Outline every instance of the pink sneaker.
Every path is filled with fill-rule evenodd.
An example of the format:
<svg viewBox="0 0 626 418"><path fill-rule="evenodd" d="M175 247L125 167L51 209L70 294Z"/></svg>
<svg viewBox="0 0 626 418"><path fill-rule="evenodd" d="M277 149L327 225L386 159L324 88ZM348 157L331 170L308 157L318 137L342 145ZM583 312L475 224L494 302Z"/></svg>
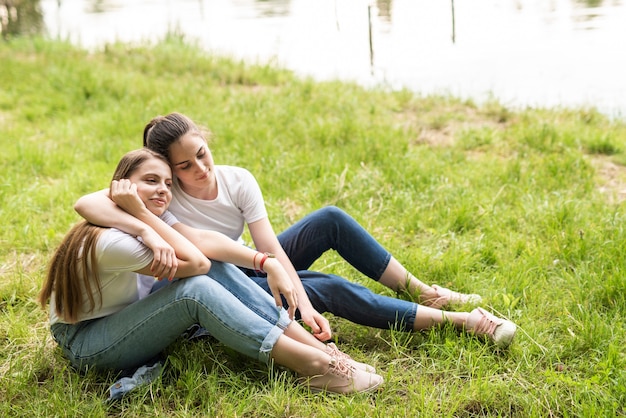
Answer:
<svg viewBox="0 0 626 418"><path fill-rule="evenodd" d="M375 373L376 369L373 366L353 360L349 355L340 351L337 346L333 343L329 343L326 347L326 353L332 357L336 357L337 359L341 359L346 360L350 364L356 368L370 373Z"/></svg>
<svg viewBox="0 0 626 418"><path fill-rule="evenodd" d="M379 387L383 382L382 376L357 369L345 360L333 357L330 362L328 371L324 374L315 376L302 378L301 381L308 386L312 392L328 392L342 394L364 393L373 391Z"/></svg>
<svg viewBox="0 0 626 418"><path fill-rule="evenodd" d="M453 304L461 305L464 304L477 304L482 301L482 297L477 294L467 294L461 293L433 284L431 287L436 291L437 295L436 297L419 301L422 305L438 309Z"/></svg>
<svg viewBox="0 0 626 418"><path fill-rule="evenodd" d="M499 318L492 314L481 308L475 308L470 314L465 325L465 329L477 335L483 335L487 336L493 340L495 344L502 348L509 346L515 335L517 326L511 321L505 319Z"/></svg>

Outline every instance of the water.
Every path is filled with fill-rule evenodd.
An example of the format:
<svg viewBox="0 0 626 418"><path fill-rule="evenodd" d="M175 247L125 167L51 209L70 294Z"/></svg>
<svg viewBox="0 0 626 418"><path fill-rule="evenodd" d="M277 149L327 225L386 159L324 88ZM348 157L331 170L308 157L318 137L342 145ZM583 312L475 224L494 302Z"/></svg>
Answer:
<svg viewBox="0 0 626 418"><path fill-rule="evenodd" d="M395 88L405 87L423 94L437 93L448 94L481 102L493 97L510 107L593 107L610 116L625 117L626 111L626 7L621 0L389 0L383 1L341 0L41 0L43 19L49 35L67 38L84 47L95 48L114 41L134 42L159 41L169 31L176 31L199 43L205 50L253 61L269 61L320 80L335 78L355 81L367 86L381 84Z"/></svg>

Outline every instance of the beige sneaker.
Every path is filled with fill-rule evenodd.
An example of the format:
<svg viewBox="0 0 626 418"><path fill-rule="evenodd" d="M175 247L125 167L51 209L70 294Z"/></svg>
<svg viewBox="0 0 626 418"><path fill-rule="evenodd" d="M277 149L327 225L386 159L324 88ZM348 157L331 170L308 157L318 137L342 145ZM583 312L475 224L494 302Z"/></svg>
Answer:
<svg viewBox="0 0 626 418"><path fill-rule="evenodd" d="M326 353L332 357L336 357L336 358L345 360L356 368L370 373L374 373L377 371L374 367L367 364L356 361L347 354L339 350L337 346L333 343L329 343L326 347Z"/></svg>
<svg viewBox="0 0 626 418"><path fill-rule="evenodd" d="M328 392L342 394L364 393L373 391L380 386L383 382L382 376L355 368L344 359L338 359L334 356L330 361L328 370L325 374L315 376L302 378L301 381L308 386L312 392Z"/></svg>
<svg viewBox="0 0 626 418"><path fill-rule="evenodd" d="M461 304L477 304L482 301L482 297L477 294L467 294L461 293L433 284L431 287L436 291L437 295L436 297L422 300L419 301L423 305L437 309L441 309L442 307L454 304L460 305Z"/></svg>
<svg viewBox="0 0 626 418"><path fill-rule="evenodd" d="M475 308L470 314L465 325L467 330L477 335L485 335L492 339L499 347L503 348L509 346L515 335L517 326L511 321L505 319L499 318L492 314L481 308Z"/></svg>

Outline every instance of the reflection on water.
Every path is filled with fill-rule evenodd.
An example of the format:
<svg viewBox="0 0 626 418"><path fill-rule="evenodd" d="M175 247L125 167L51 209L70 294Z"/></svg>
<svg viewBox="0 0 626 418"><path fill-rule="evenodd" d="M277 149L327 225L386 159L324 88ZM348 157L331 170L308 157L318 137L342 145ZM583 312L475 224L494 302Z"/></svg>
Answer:
<svg viewBox="0 0 626 418"><path fill-rule="evenodd" d="M578 3L589 8L597 7L601 5L602 5L603 1L604 0L575 0L577 4Z"/></svg>
<svg viewBox="0 0 626 418"><path fill-rule="evenodd" d="M379 12L378 15L383 21L390 23L391 21L392 0L377 0L375 4Z"/></svg>
<svg viewBox="0 0 626 418"><path fill-rule="evenodd" d="M626 0L77 0L0 0L0 17L3 37L45 30L49 36L62 38L87 48L96 48L111 42L153 42L164 38L168 32L180 33L209 51L250 60L272 61L304 75L310 75L320 80L334 78L354 80L364 85L382 84L395 88L405 87L422 94L447 93L480 101L495 97L510 106L592 106L612 115L626 116L626 23Z"/></svg>

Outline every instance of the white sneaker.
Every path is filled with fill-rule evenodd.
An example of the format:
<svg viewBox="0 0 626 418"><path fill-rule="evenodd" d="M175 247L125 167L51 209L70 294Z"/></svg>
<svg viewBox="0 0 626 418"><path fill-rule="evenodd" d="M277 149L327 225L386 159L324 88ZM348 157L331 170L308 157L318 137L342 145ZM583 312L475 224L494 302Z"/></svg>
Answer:
<svg viewBox="0 0 626 418"><path fill-rule="evenodd" d="M505 319L499 318L492 314L481 308L475 308L470 314L465 325L466 329L476 335L485 335L492 339L501 348L507 347L511 343L516 332L517 326L511 321Z"/></svg>
<svg viewBox="0 0 626 418"><path fill-rule="evenodd" d="M325 374L309 377L302 378L301 381L308 386L312 392L328 392L342 394L364 393L373 391L380 386L383 382L382 376L357 369L345 360L333 357L330 362L328 370Z"/></svg>
<svg viewBox="0 0 626 418"><path fill-rule="evenodd" d="M333 343L329 343L326 347L326 353L330 355L331 357L335 357L339 359L343 359L347 361L356 368L370 373L376 373L376 369L372 366L365 363L358 362L353 359L347 354L339 350L337 346Z"/></svg>

